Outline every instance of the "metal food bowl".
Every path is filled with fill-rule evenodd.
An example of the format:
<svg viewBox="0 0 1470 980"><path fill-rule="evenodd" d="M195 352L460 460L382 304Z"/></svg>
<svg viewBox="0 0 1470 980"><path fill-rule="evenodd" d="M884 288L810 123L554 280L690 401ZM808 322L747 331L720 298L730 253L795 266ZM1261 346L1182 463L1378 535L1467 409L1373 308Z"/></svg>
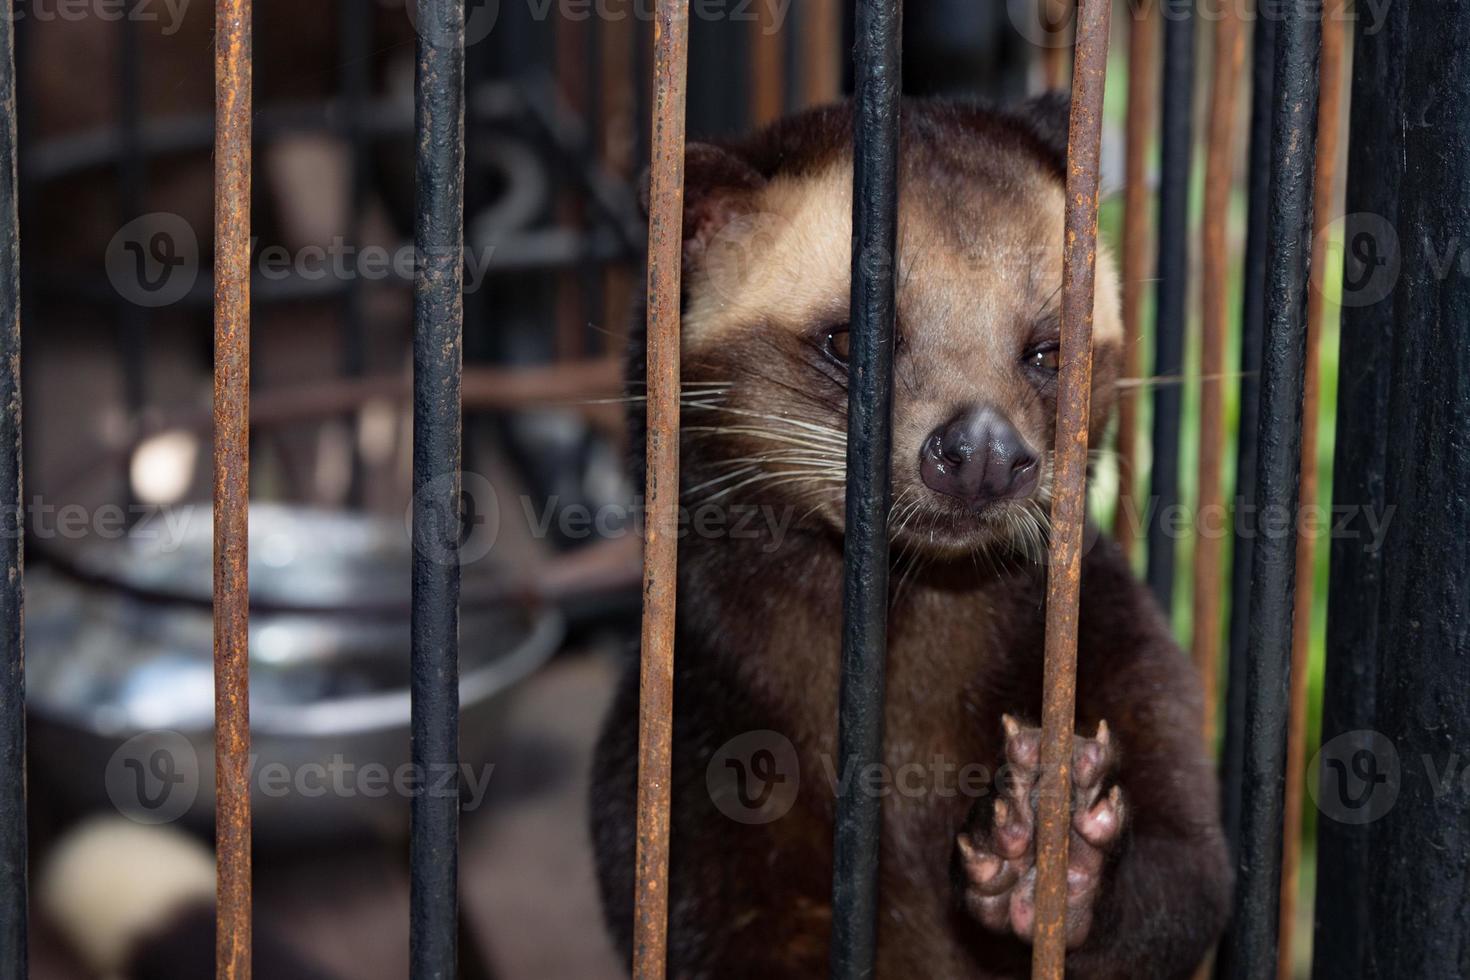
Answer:
<svg viewBox="0 0 1470 980"><path fill-rule="evenodd" d="M402 522L357 514L252 503L250 517L252 794L256 835L266 840L298 842L406 832L411 793L434 789L435 775L416 783L409 764L410 537ZM213 825L212 529L208 506L176 508L110 541L91 537L50 550L58 561L27 576L26 617L32 777L67 805L85 809L111 807L147 823L181 819L206 830ZM549 607L495 597L496 566L489 559L465 567L461 625L461 755L477 781L485 778L506 694L552 655L564 634L560 615Z"/></svg>

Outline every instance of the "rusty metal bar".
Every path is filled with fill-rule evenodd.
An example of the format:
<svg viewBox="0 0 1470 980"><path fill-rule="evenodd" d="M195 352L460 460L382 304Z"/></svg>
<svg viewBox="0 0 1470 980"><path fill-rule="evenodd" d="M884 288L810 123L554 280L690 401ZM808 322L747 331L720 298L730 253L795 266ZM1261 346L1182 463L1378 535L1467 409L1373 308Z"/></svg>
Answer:
<svg viewBox="0 0 1470 980"><path fill-rule="evenodd" d="M1158 25L1156 0L1145 0L1136 8L1130 5L1128 68L1127 93L1125 206L1123 230L1122 307L1124 330L1124 377L1143 377L1143 312L1151 252L1150 191L1148 184L1150 139L1155 127L1157 111ZM1114 535L1125 554L1131 555L1139 533L1139 509L1135 498L1138 460L1139 389L1129 388L1119 391L1119 418L1117 439L1119 494L1114 523Z"/></svg>
<svg viewBox="0 0 1470 980"><path fill-rule="evenodd" d="M781 32L776 10L772 5L760 4L751 22L749 67L750 71L752 124L759 127L774 121L784 113L786 90L784 44L786 35Z"/></svg>
<svg viewBox="0 0 1470 980"><path fill-rule="evenodd" d="M842 55L842 27L841 6L837 0L810 0L800 8L803 19L800 37L802 67L801 72L802 98L806 105L818 105L833 101L841 95Z"/></svg>
<svg viewBox="0 0 1470 980"><path fill-rule="evenodd" d="M633 976L638 980L661 980L666 971L674 652L679 480L680 310L685 124L688 56L688 0L658 0L655 23L647 279L647 398L646 503L641 650Z"/></svg>
<svg viewBox="0 0 1470 980"><path fill-rule="evenodd" d="M1226 524L1223 479L1225 433L1224 386L1229 299L1228 294L1230 256L1227 231L1232 181L1237 94L1244 60L1244 35L1238 11L1227 3L1215 25L1214 59L1206 161L1205 195L1201 240L1201 287L1202 329L1200 359L1201 382L1199 432L1198 484L1193 584L1193 657L1203 685L1204 739L1213 745L1218 694L1222 612L1222 558Z"/></svg>
<svg viewBox="0 0 1470 980"><path fill-rule="evenodd" d="M1284 826L1285 838L1281 884L1277 974L1283 980L1292 977L1292 940L1299 885L1302 807L1306 781L1308 688L1308 661L1314 593L1316 529L1299 520L1296 553ZM1338 161L1341 145L1341 123L1347 12L1343 0L1323 5L1313 216L1313 236L1321 236L1338 214ZM1327 262L1317 255L1310 268L1302 410L1299 497L1303 509L1318 504L1318 424L1321 378L1320 343L1328 322L1324 290Z"/></svg>
<svg viewBox="0 0 1470 980"><path fill-rule="evenodd" d="M1041 5L1042 26L1047 45L1042 51L1042 65L1043 85L1047 90L1060 89L1066 81L1066 21L1076 0L1037 0Z"/></svg>
<svg viewBox="0 0 1470 980"><path fill-rule="evenodd" d="M27 937L27 844L23 598L22 420L18 194L17 189L17 109L14 46L15 19L12 0L4 0L0 12L0 156L0 365L0 491L4 496L4 525L0 529L0 562L6 573L0 584L0 976L18 979L28 974Z"/></svg>
<svg viewBox="0 0 1470 980"><path fill-rule="evenodd" d="M1193 101L1195 66L1194 0L1183 3L1171 2L1164 10L1164 45L1162 82L1160 187L1158 209L1159 234L1153 376L1173 379L1183 374L1189 267L1189 198L1193 132ZM1163 383L1154 388L1151 434L1150 518L1147 525L1147 581L1166 617L1172 619L1177 540L1170 518L1179 502L1180 467L1179 456L1182 413L1182 386Z"/></svg>
<svg viewBox="0 0 1470 980"><path fill-rule="evenodd" d="M251 819L249 785L250 724L249 719L248 611L249 411L252 53L251 0L217 0L215 34L216 116L214 192L215 286L213 549L217 898L216 921L216 968L219 978L246 980L251 976Z"/></svg>
<svg viewBox="0 0 1470 980"><path fill-rule="evenodd" d="M1102 123L1111 9L1110 0L1079 0L1067 167L1060 366L1048 577L1042 720L1041 777L1037 808L1037 873L1032 977L1042 980L1060 980L1064 975L1068 848L1071 820L1071 771L1075 714L1076 668L1083 533L1086 520L1086 478L1092 381L1091 372Z"/></svg>
<svg viewBox="0 0 1470 980"><path fill-rule="evenodd" d="M899 182L902 0L857 0L855 22L853 125L853 199L846 475L843 612L839 690L838 759L840 771L863 771L882 760L888 598L891 429ZM836 798L830 974L836 980L856 980L873 975L876 949L881 798L850 781Z"/></svg>
<svg viewBox="0 0 1470 980"><path fill-rule="evenodd" d="M635 22L629 17L605 19L598 24L599 66L598 116L599 130L599 158L608 173L630 183L634 177L634 158L639 129L636 104L634 63L637 34ZM625 264L609 265L603 272L602 303L599 313L605 341L603 350L621 355L626 348L628 312L633 306L636 273Z"/></svg>
<svg viewBox="0 0 1470 980"><path fill-rule="evenodd" d="M454 978L458 947L458 721L459 707L458 640L460 579L462 362L463 332L464 119L464 8L460 0L417 0L417 50L415 80L415 242L413 371L411 690L411 756L418 783L410 811L410 964L414 978Z"/></svg>
<svg viewBox="0 0 1470 980"><path fill-rule="evenodd" d="M1270 224L1266 265L1266 329L1262 363L1260 432L1256 500L1262 514L1297 515L1301 412L1311 234L1313 136L1316 128L1320 22L1300 5L1286 4L1279 11L1272 132ZM1243 697L1244 745L1234 918L1221 950L1221 976L1241 980L1269 976L1276 968L1283 828L1284 788L1296 534L1261 533L1252 552L1250 632Z"/></svg>

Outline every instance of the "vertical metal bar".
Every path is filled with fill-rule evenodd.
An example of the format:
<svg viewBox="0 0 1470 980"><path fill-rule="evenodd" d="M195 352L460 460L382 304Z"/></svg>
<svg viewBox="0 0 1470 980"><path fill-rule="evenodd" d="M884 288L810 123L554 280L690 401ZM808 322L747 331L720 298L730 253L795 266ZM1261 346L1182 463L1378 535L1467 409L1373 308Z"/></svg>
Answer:
<svg viewBox="0 0 1470 980"><path fill-rule="evenodd" d="M850 315L851 319L845 514L843 623L839 702L838 754L841 771L859 771L882 760L889 555L890 462L899 184L902 0L857 0L855 15L854 159ZM831 975L837 980L872 976L876 946L879 842L881 834L881 798L858 788L854 782L839 794L836 804Z"/></svg>
<svg viewBox="0 0 1470 980"><path fill-rule="evenodd" d="M1260 454L1255 495L1263 513L1284 517L1287 527L1264 531L1255 544L1252 572L1250 640L1247 654L1244 717L1245 753L1237 883L1233 922L1222 951L1224 976L1243 979L1269 976L1276 966L1285 764L1296 535L1292 532L1297 512L1307 284L1311 247L1312 162L1317 102L1320 21L1295 4L1282 7L1276 61L1271 170L1271 220L1268 239L1266 329L1261 386Z"/></svg>
<svg viewBox="0 0 1470 980"><path fill-rule="evenodd" d="M774 5L758 5L751 22L749 67L750 71L752 123L756 126L763 126L779 118L784 111L786 91L784 44L785 35L779 31L778 12Z"/></svg>
<svg viewBox="0 0 1470 980"><path fill-rule="evenodd" d="M1257 14L1253 40L1247 232L1243 266L1243 293L1239 369L1236 474L1233 529L1228 671L1221 767L1223 825L1233 855L1237 851L1244 751L1244 709L1254 528L1246 526L1246 519L1254 519L1260 376L1265 314L1267 231L1270 219L1270 136L1273 107L1276 18Z"/></svg>
<svg viewBox="0 0 1470 980"><path fill-rule="evenodd" d="M1076 667L1083 533L1086 520L1086 477L1092 381L1091 373L1101 136L1111 8L1110 0L1082 0L1079 4L1069 135L1062 296L1061 353L1048 579L1042 718L1041 771L1037 810L1036 928L1033 943L1033 978L1060 980L1064 975L1068 847L1071 822L1071 767L1075 713Z"/></svg>
<svg viewBox="0 0 1470 980"><path fill-rule="evenodd" d="M1124 376L1134 380L1142 377L1143 308L1150 253L1150 210L1151 190L1148 183L1148 156L1157 113L1158 23L1156 0L1144 0L1136 9L1130 4L1128 62L1122 308L1124 327ZM1120 392L1117 442L1120 490L1113 532L1125 554L1131 554L1138 535L1139 512L1135 497L1138 459L1139 388L1127 388Z"/></svg>
<svg viewBox="0 0 1470 980"><path fill-rule="evenodd" d="M0 364L0 491L4 496L5 522L0 531L0 563L6 572L0 584L0 977L16 980L27 976L27 845L23 597L22 415L18 196L17 191L17 109L14 46L15 21L12 0L4 0L0 12L0 156Z"/></svg>
<svg viewBox="0 0 1470 980"><path fill-rule="evenodd" d="M634 65L638 31L632 17L625 16L601 21L598 25L599 63L599 115L600 159L609 173L630 182L634 176L634 159L640 126L637 118ZM623 352L625 345L627 318L635 286L633 271L622 263L604 269L601 315L606 352Z"/></svg>
<svg viewBox="0 0 1470 980"><path fill-rule="evenodd" d="M689 29L687 0L658 0L655 19L647 290L647 427L643 613L640 671L639 760L636 841L636 877L633 974L636 980L661 980L666 970L675 608L677 575L677 521L679 469L680 311L685 129Z"/></svg>
<svg viewBox="0 0 1470 980"><path fill-rule="evenodd" d="M1198 493L1193 582L1193 654L1204 692L1204 733L1207 743L1213 743L1221 641L1222 565L1224 522L1223 468L1225 421L1223 393L1228 313L1229 254L1227 232L1234 157L1233 150L1238 87L1244 56L1244 36L1240 18L1232 5L1225 5L1215 26L1214 60L1208 133L1204 211L1201 236L1201 298L1202 328L1200 357L1201 385L1199 429Z"/></svg>
<svg viewBox="0 0 1470 980"><path fill-rule="evenodd" d="M1470 278L1444 261L1450 250L1470 240L1470 8L1466 4L1408 0L1387 30L1402 29L1403 84L1395 110L1402 120L1402 167L1396 220L1400 266L1394 298L1393 344L1389 349L1390 390L1384 499L1395 510L1383 536L1374 727L1384 738L1371 752L1374 821L1370 841L1370 935L1365 970L1368 976L1443 977L1466 975L1470 925L1465 910L1470 887L1470 793L1465 792L1464 747L1470 743L1470 558L1470 451L1470 329ZM1375 242L1355 239L1350 282L1359 282L1367 265L1391 284L1391 238L1381 230ZM1326 782L1324 801L1352 798L1352 789ZM1350 763L1358 753L1324 748L1324 754ZM1388 791L1396 767L1400 778L1396 800Z"/></svg>
<svg viewBox="0 0 1470 980"><path fill-rule="evenodd" d="M1389 371L1395 340L1394 293L1385 279L1398 252L1384 234L1398 223L1400 187L1405 166L1403 94L1407 57L1406 5L1391 4L1376 18L1364 19L1355 37L1345 210L1350 214L1343 232L1349 258L1343 278L1335 457L1332 483L1334 504L1351 514L1345 533L1332 536L1321 732L1322 745L1340 744L1339 736L1376 728L1380 605L1384 584L1378 524L1388 513L1384 482L1388 462ZM1320 980L1347 980L1367 976L1375 942L1371 893L1378 881L1369 846L1372 823L1340 808L1331 815L1321 811L1317 823L1317 880L1313 976ZM1322 767L1320 801L1342 791L1331 765ZM1338 757L1350 762L1351 752Z"/></svg>
<svg viewBox="0 0 1470 980"><path fill-rule="evenodd" d="M410 962L415 978L450 978L456 974L459 794L445 791L445 774L458 772L458 644L460 576L458 554L461 526L461 392L463 329L464 112L464 8L460 0L417 0L417 52L415 82L415 238L412 503L413 537L411 632L411 758L419 784L410 806Z"/></svg>
<svg viewBox="0 0 1470 980"><path fill-rule="evenodd" d="M1292 952L1301 849L1301 824L1307 758L1308 662L1314 594L1316 529L1300 520L1297 535L1285 794L1283 865L1281 887L1277 976L1284 980L1292 976ZM1345 0L1323 4L1319 84L1320 89L1315 162L1313 220L1314 238L1323 234L1337 214L1337 166L1341 143L1342 79L1347 14ZM1320 257L1311 264L1306 330L1300 468L1300 499L1303 510L1318 503L1318 423L1321 376L1320 353L1321 336L1328 323L1324 289L1327 263Z"/></svg>
<svg viewBox="0 0 1470 980"><path fill-rule="evenodd" d="M214 233L215 237L213 549L217 896L216 945L217 976L245 980L251 976L251 818L249 788L248 539L249 463L250 290L252 55L251 0L217 0L215 54L216 100Z"/></svg>
<svg viewBox="0 0 1470 980"><path fill-rule="evenodd" d="M1043 83L1047 90L1060 89L1066 82L1066 58L1065 31L1067 19L1076 0L1039 0L1044 29L1042 33L1048 40L1048 45L1042 51Z"/></svg>
<svg viewBox="0 0 1470 980"><path fill-rule="evenodd" d="M842 60L841 56L842 18L841 7L838 0L810 0L802 9L803 22L800 40L801 46L803 102L807 105L819 105L835 100L841 94Z"/></svg>
<svg viewBox="0 0 1470 980"><path fill-rule="evenodd" d="M1176 543L1171 518L1179 502L1179 452L1182 406L1182 385L1173 382L1182 375L1188 286L1188 215L1192 146L1192 125L1195 55L1194 0L1164 5L1164 47L1162 88L1158 271L1153 374L1164 381L1153 389L1152 450L1148 539L1147 581L1167 618L1172 612Z"/></svg>

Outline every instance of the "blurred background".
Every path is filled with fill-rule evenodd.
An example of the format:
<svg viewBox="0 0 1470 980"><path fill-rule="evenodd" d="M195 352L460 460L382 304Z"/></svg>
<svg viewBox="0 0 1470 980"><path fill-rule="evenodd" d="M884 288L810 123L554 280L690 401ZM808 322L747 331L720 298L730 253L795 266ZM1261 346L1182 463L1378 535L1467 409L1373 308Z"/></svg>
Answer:
<svg viewBox="0 0 1470 980"><path fill-rule="evenodd" d="M644 228L636 188L647 157L652 0L470 0L467 4L463 759L488 777L465 799L462 878L466 976L600 978L623 973L604 936L586 826L589 757L614 680L637 640L639 556L625 456L620 358L641 275ZM210 480L211 476L213 9L205 0L17 3L26 464L28 693L33 867L68 826L93 811L173 822L211 837ZM354 978L403 977L408 964L407 799L364 787L367 766L406 762L413 146L411 0L255 1L252 378L252 711L258 762L348 781L349 792L298 785L256 799L256 916L324 966ZM830 0L732 0L693 5L688 126L691 139L730 135L846 91L851 5ZM906 91L1011 100L1044 87L1045 55L1008 5L926 0L904 11ZM1105 139L1103 236L1116 243L1121 203L1127 5L1118 5ZM87 975L41 915L34 917L32 975L53 980ZM1325 332L1321 458L1331 461L1336 344ZM1193 495L1196 371L1185 379L1184 500ZM1188 539L1181 545L1176 633L1189 640ZM1103 465L1092 488L1098 518L1109 522L1117 477ZM1243 196L1230 220L1232 255L1243 248ZM1199 41L1201 79L1209 69L1208 22ZM1320 623L1313 633L1313 684L1320 678ZM1236 385L1226 384L1232 429Z"/></svg>

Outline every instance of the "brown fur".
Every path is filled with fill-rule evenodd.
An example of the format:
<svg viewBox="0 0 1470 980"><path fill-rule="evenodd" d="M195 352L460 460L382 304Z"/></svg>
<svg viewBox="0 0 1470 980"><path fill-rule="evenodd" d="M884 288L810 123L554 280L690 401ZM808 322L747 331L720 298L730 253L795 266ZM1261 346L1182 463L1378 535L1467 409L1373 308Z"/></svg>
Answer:
<svg viewBox="0 0 1470 980"><path fill-rule="evenodd" d="M846 319L851 205L850 110L840 105L786 121L738 146L691 148L685 226L684 382L719 382L718 396L686 394L682 481L688 506L728 488L720 503L783 507L794 519L781 540L688 534L680 548L669 964L673 977L816 977L827 971L842 567L842 451L831 435L845 430L845 370L823 348L826 332ZM1020 363L1032 344L1056 335L1061 272L1062 194L1056 99L1010 114L912 100L904 104L893 470L895 500L885 750L891 773L908 763L1001 766L1004 714L1039 717L1046 580L1035 530L1050 479L1044 474L1036 505L1004 504L979 517L923 487L916 463L923 438L958 411L981 403L1001 408L1033 448L1052 448L1055 386ZM1176 978L1191 974L1222 927L1229 887L1213 771L1202 745L1199 686L1161 617L1112 542L1094 537L1084 563L1078 667L1078 728L1089 733L1106 718L1123 758L1118 778L1132 816L1106 873L1089 939L1069 956L1069 975ZM991 797L949 793L945 784L884 798L878 976L1003 977L1028 975L1030 949L1017 938L988 931L961 909L954 875L956 834L988 816ZM592 803L602 887L611 928L626 951L631 919L637 696L635 670L617 699L598 753ZM796 746L800 786L790 813L759 826L728 819L712 802L705 771L720 746L743 732L775 730ZM1100 255L1092 437L1101 440L1113 401L1121 338L1112 259ZM642 377L641 353L631 361L634 388ZM714 483L740 466L748 475Z"/></svg>

